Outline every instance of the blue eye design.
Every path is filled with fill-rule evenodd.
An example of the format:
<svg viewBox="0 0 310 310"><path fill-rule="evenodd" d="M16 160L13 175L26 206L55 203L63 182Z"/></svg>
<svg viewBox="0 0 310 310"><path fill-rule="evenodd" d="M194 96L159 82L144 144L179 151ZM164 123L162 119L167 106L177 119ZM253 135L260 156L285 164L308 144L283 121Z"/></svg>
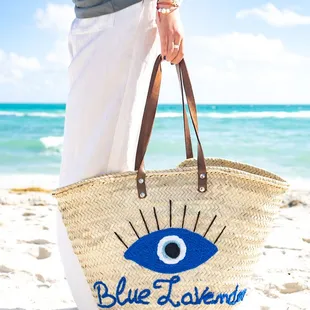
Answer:
<svg viewBox="0 0 310 310"><path fill-rule="evenodd" d="M138 233L133 225L130 221L129 223L138 239L129 248L118 233L114 233L126 248L124 255L125 259L133 261L139 265L152 271L164 274L174 274L184 272L196 268L211 259L218 251L216 244L226 227L224 227L214 242L214 243L205 238L217 216L214 217L203 236L195 232L199 221L200 213L199 211L193 232L184 228L186 212L186 205L184 208L182 228L172 228L172 204L170 200L170 228L160 229L155 207L153 209L158 231L150 232L144 216L141 210L139 211L148 234L142 237Z"/></svg>
<svg viewBox="0 0 310 310"><path fill-rule="evenodd" d="M131 260L144 267L153 271L166 274L171 274L183 272L187 270L195 268L204 263L217 253L218 248L212 243L198 234L182 228L171 228L154 232L139 239L126 251L124 257L129 260Z"/></svg>

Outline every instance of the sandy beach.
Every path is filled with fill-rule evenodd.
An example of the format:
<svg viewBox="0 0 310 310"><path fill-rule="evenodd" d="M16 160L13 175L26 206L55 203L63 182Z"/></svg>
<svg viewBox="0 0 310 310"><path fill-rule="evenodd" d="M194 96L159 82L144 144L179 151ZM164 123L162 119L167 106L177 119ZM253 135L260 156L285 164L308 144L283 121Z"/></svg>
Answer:
<svg viewBox="0 0 310 310"><path fill-rule="evenodd" d="M67 283L65 278L56 243L55 218L56 202L49 193L28 192L28 193L13 192L9 190L0 190L0 197L0 309L18 309L63 310L76 309ZM310 231L309 227L310 219L310 191L293 189L286 195L279 216L273 225L273 229L265 245L264 253L252 279L252 289L244 306L245 309L277 310L310 309Z"/></svg>

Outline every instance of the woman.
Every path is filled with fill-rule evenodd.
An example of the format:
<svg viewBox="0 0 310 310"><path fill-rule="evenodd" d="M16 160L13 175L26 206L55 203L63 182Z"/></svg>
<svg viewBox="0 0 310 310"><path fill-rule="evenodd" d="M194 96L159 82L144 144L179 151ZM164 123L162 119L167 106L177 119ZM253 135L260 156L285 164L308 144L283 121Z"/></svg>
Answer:
<svg viewBox="0 0 310 310"><path fill-rule="evenodd" d="M60 186L65 186L87 178L109 173L133 170L139 132L151 74L155 59L160 52L165 60L176 65L183 59L183 41L182 28L177 1L173 0L100 0L73 0L75 4L76 18L73 22L69 36L69 49L73 60L69 68L70 91L67 103L64 139L64 145L61 169ZM58 215L58 234L59 248L68 282L79 310L89 310L98 309L78 261L73 251L59 212Z"/></svg>

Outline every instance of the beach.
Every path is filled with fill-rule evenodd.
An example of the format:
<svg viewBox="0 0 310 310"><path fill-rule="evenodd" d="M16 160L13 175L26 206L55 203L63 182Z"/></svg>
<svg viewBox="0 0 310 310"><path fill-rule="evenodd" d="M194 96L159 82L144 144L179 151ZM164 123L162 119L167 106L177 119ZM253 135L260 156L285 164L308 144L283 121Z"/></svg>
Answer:
<svg viewBox="0 0 310 310"><path fill-rule="evenodd" d="M57 207L56 202L49 192L24 192L18 189L13 190L3 189L0 193L0 305L0 309L18 309L63 310L76 309L63 270L56 242L55 212ZM256 267L251 283L251 287L244 305L244 309L277 310L309 309L310 293L310 232L309 228L310 216L310 191L305 190L291 189L285 197L278 217L266 242L260 262Z"/></svg>
<svg viewBox="0 0 310 310"><path fill-rule="evenodd" d="M63 139L65 104L0 104L0 220L0 310L34 310L68 310L76 307L65 277L56 242L56 215L57 204L49 191L57 188ZM277 310L310 309L310 176L310 105L198 105L199 129L206 157L216 157L246 163L273 172L288 181L292 187L283 200L282 207L264 247L261 259L255 270L243 309L248 310ZM175 167L185 159L181 105L161 104L157 113L154 128L145 162L147 169L163 169Z"/></svg>

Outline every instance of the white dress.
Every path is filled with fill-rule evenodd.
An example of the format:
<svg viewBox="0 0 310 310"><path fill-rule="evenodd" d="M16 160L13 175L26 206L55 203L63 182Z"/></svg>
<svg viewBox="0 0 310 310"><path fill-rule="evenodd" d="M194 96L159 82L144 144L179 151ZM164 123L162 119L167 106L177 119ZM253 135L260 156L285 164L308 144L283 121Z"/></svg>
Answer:
<svg viewBox="0 0 310 310"><path fill-rule="evenodd" d="M156 25L156 0L144 0L144 1L112 14L86 19L74 19L69 36L69 47L72 59L69 69L70 92L67 100L64 139L60 180L60 187L65 186L87 178L107 173L133 170L137 144L142 117L153 65L160 51L159 46L159 40ZM97 306L69 240L59 212L57 218L58 244L66 276L74 298L79 310L95 310Z"/></svg>

